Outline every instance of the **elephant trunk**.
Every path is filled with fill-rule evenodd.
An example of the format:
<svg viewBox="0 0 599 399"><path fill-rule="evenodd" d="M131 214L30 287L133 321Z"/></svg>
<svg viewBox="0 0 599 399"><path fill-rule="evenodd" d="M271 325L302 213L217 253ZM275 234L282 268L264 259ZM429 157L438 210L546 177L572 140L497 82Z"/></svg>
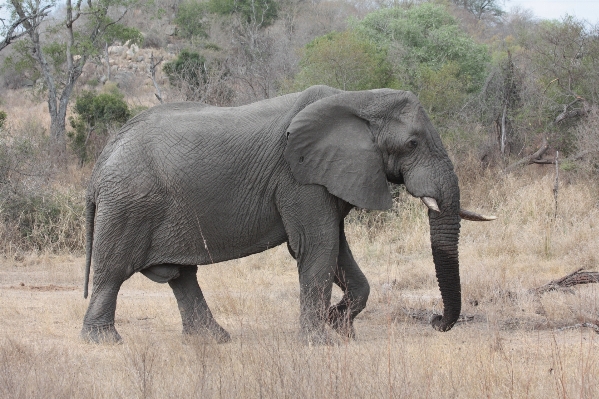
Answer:
<svg viewBox="0 0 599 399"><path fill-rule="evenodd" d="M449 331L457 321L461 310L461 288L459 270L458 244L460 231L459 200L459 189L457 189L457 177L453 173L443 182L455 182L455 188L446 188L440 202L440 213L429 209L429 219L432 253L435 266L437 279L441 294L444 308L443 316L435 316L431 321L432 326L439 331Z"/></svg>

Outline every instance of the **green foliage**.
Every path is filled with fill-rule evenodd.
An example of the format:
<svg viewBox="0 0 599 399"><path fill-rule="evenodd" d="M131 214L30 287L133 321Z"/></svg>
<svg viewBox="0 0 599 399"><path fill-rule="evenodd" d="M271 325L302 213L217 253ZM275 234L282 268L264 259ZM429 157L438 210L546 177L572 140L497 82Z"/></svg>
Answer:
<svg viewBox="0 0 599 399"><path fill-rule="evenodd" d="M300 65L301 69L295 79L294 89L301 90L315 84L324 84L344 90L362 90L386 87L393 87L397 85L392 73L392 67L386 59L386 53L378 48L371 42L363 39L350 30L339 33L335 32L316 38L306 46Z"/></svg>
<svg viewBox="0 0 599 399"><path fill-rule="evenodd" d="M31 42L26 38L23 39L16 42L11 45L12 52L4 60L2 68L2 73L6 75L9 71L15 73L16 76L34 81L40 78L41 74L37 62L30 51Z"/></svg>
<svg viewBox="0 0 599 399"><path fill-rule="evenodd" d="M55 70L59 70L66 62L66 43L51 42L43 47L43 51L50 60Z"/></svg>
<svg viewBox="0 0 599 399"><path fill-rule="evenodd" d="M109 44L119 41L122 43L129 41L130 44L141 44L144 40L143 34L137 29L133 27L129 27L121 24L116 23L112 23L106 27L103 37L105 42Z"/></svg>
<svg viewBox="0 0 599 399"><path fill-rule="evenodd" d="M178 25L178 35L185 38L192 38L196 37L203 38L208 38L204 21L207 11L207 3L196 0L187 0L179 4L174 22Z"/></svg>
<svg viewBox="0 0 599 399"><path fill-rule="evenodd" d="M69 121L73 130L68 133L70 140L71 147L79 158L82 164L89 158L88 149L92 133L97 136L107 136L108 132L110 128L118 128L128 120L131 116L131 112L121 93L115 88L109 88L106 92L98 94L92 91L84 91L77 97L74 109L75 117L70 117Z"/></svg>
<svg viewBox="0 0 599 399"><path fill-rule="evenodd" d="M466 10L473 14L476 18L481 19L486 16L493 18L502 16L505 12L501 8L499 4L501 2L498 0L452 0L453 3L464 8Z"/></svg>
<svg viewBox="0 0 599 399"><path fill-rule="evenodd" d="M275 0L208 0L208 10L213 13L221 15L239 15L244 22L261 27L266 27L272 25L277 18L279 9L278 4Z"/></svg>
<svg viewBox="0 0 599 399"><path fill-rule="evenodd" d="M456 21L448 12L444 6L431 3L422 3L421 5L405 8L395 8L383 9L369 14L361 21L352 23L355 30L365 37L374 42L388 53L388 59L395 67L394 73L403 86L419 93L430 79L431 70L448 79L443 85L451 87L456 80L461 82L466 93L476 92L483 84L486 74L486 65L490 59L486 47L478 44L460 28Z"/></svg>
<svg viewBox="0 0 599 399"><path fill-rule="evenodd" d="M164 64L163 70L168 76L170 84L179 87L183 84L186 84L195 87L199 86L205 83L207 78L206 63L206 59L201 55L199 53L187 50L183 50L175 60L168 62Z"/></svg>
<svg viewBox="0 0 599 399"><path fill-rule="evenodd" d="M420 71L420 87L419 98L423 104L426 104L430 113L434 115L440 115L457 110L465 100L467 91L466 82L458 78L459 70L459 66L454 62L448 62L438 69L433 69L427 66L422 66Z"/></svg>

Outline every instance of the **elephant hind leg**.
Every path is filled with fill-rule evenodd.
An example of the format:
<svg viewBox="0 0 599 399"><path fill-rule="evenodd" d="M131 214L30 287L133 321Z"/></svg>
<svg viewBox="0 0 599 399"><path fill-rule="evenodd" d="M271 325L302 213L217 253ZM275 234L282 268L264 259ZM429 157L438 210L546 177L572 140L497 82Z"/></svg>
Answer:
<svg viewBox="0 0 599 399"><path fill-rule="evenodd" d="M94 276L94 282L93 289L87 311L85 315L82 329L80 335L83 340L93 343L117 343L122 340L114 325L117 297L120 287L125 279L119 279L114 276L108 280L98 278L98 276Z"/></svg>
<svg viewBox="0 0 599 399"><path fill-rule="evenodd" d="M168 281L169 285L172 289L177 301L182 320L184 334L195 335L207 334L213 338L219 343L225 343L231 340L229 333L218 324L214 318L207 304L197 280L197 266L179 266L179 276Z"/></svg>
<svg viewBox="0 0 599 399"><path fill-rule="evenodd" d="M355 333L353 325L353 320L365 307L370 291L369 283L354 259L346 239L344 231L344 226L342 221L340 227L339 252L335 274L334 281L342 290L344 294L341 300L335 305L329 308L327 320L331 327L337 331L340 335L355 339Z"/></svg>

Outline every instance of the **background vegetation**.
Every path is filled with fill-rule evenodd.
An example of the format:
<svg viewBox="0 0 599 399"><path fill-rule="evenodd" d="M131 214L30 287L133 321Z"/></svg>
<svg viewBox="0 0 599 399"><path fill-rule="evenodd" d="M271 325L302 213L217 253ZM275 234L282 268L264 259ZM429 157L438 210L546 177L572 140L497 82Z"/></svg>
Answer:
<svg viewBox="0 0 599 399"><path fill-rule="evenodd" d="M0 327L0 397L216 397L598 397L599 364L597 335L591 330L569 328L580 323L599 324L598 296L594 285L539 295L530 290L579 268L597 270L599 188L599 24L567 16L555 21L538 20L525 11L506 12L503 2L471 0L400 1L206 0L89 1L80 3L0 1L0 5L14 12L13 19L5 21L0 49ZM355 255L371 282L372 298L357 322L358 341L325 349L297 346L298 288L295 266L283 248L224 264L202 267L199 281L218 320L232 332L233 344L217 346L210 342L181 342L176 303L168 289L135 276L124 284L116 320L126 345L90 348L76 339L86 305L79 295L83 276L84 192L93 164L107 141L131 115L161 102L192 100L220 106L235 106L300 90L314 84L326 84L347 90L387 87L415 91L433 119L457 168L464 206L500 216L493 224L463 223L460 249L465 318L448 334L436 334L426 323L440 302L430 253L426 215L419 202L395 187L396 205L391 212L354 211L349 216L348 236Z"/></svg>

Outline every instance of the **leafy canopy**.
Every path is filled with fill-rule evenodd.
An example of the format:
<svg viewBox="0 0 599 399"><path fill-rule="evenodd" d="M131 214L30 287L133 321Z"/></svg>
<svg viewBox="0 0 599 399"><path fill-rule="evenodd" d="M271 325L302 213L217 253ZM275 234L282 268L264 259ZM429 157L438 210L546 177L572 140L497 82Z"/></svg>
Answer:
<svg viewBox="0 0 599 399"><path fill-rule="evenodd" d="M174 22L177 24L179 36L190 39L196 37L203 38L207 38L208 36L206 29L204 20L207 12L207 3L196 0L187 0L179 4Z"/></svg>
<svg viewBox="0 0 599 399"><path fill-rule="evenodd" d="M278 14L278 3L274 0L208 0L208 8L210 12L221 15L239 15L244 22L250 24L265 27L272 25L277 18Z"/></svg>
<svg viewBox="0 0 599 399"><path fill-rule="evenodd" d="M307 45L300 63L301 70L296 77L294 88L299 91L315 84L324 84L344 90L363 90L386 87L393 87L397 85L393 77L391 66L387 60L385 52L380 50L371 42L360 37L351 31L335 32L318 37Z"/></svg>
<svg viewBox="0 0 599 399"><path fill-rule="evenodd" d="M448 12L444 6L430 3L424 3L410 8L394 8L384 9L368 14L362 21L352 23L353 28L363 36L374 42L388 53L388 58L395 68L394 72L403 85L418 92L423 88L422 75L445 68L447 73L448 64L455 64L452 79L456 79L464 84L464 89L469 93L477 91L481 86L485 78L486 66L490 59L486 47L478 44L460 28L456 21Z"/></svg>

